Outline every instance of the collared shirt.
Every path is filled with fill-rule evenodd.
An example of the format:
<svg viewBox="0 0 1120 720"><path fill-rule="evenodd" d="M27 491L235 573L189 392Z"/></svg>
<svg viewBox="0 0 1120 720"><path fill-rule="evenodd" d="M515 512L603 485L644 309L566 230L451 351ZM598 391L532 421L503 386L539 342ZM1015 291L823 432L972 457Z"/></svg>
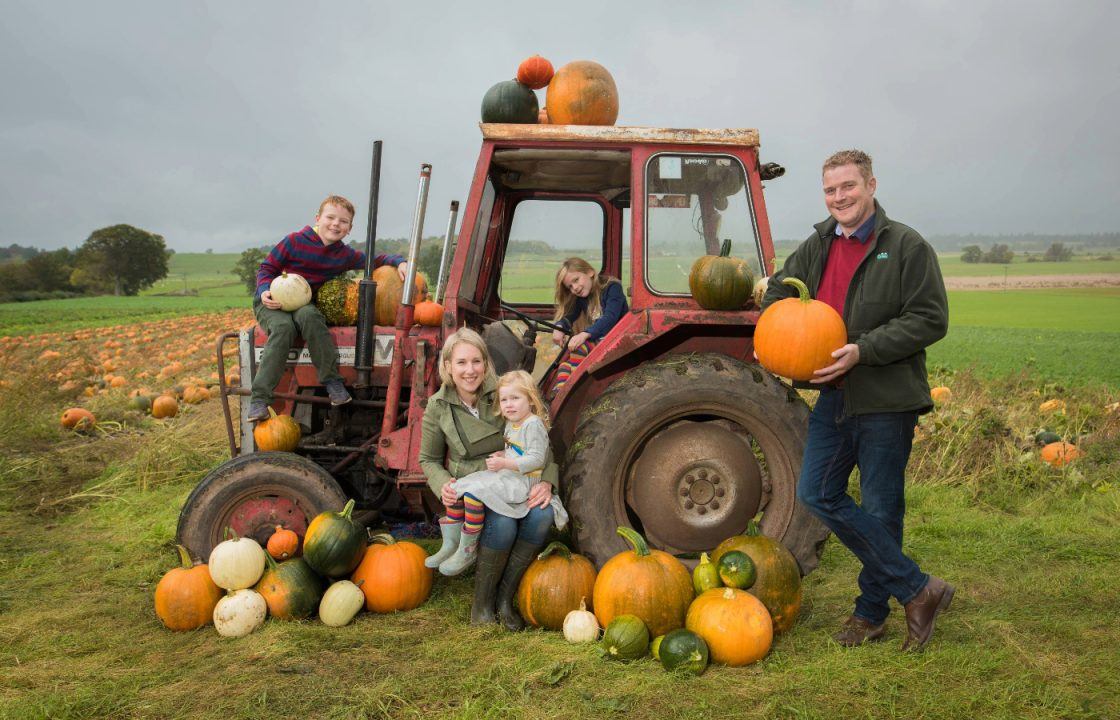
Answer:
<svg viewBox="0 0 1120 720"><path fill-rule="evenodd" d="M870 217L849 236L856 239L861 243L866 243L874 230L876 214L872 213ZM836 236L843 236L843 231L838 223L835 232Z"/></svg>

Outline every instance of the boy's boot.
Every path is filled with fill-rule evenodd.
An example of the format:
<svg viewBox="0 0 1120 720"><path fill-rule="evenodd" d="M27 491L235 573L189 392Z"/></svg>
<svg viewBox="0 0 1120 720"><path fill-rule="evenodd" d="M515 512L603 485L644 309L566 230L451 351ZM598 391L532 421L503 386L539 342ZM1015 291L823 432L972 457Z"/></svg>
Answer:
<svg viewBox="0 0 1120 720"><path fill-rule="evenodd" d="M484 625L493 624L497 619L495 612L495 595L510 553L510 550L496 550L480 544L475 575L474 592L471 610L471 625Z"/></svg>
<svg viewBox="0 0 1120 720"><path fill-rule="evenodd" d="M477 558L477 549L480 533L471 533L461 532L458 548L451 557L440 563L439 572L446 576L455 576L460 574L476 562Z"/></svg>
<svg viewBox="0 0 1120 720"><path fill-rule="evenodd" d="M497 599L497 609L501 623L507 630L516 632L524 629L524 622L517 609L514 602L523 574L541 550L541 545L521 540L514 543L498 588Z"/></svg>
<svg viewBox="0 0 1120 720"><path fill-rule="evenodd" d="M270 404L262 400L251 400L249 406L247 418L250 422L257 422L266 420L270 417L269 410Z"/></svg>
<svg viewBox="0 0 1120 720"><path fill-rule="evenodd" d="M439 524L442 537L442 544L439 550L435 554L425 559L425 566L433 569L438 568L443 561L451 557L458 548L463 522L445 522L441 520Z"/></svg>
<svg viewBox="0 0 1120 720"><path fill-rule="evenodd" d="M349 403L352 399L342 380L331 380L324 383L327 392L332 405L337 406Z"/></svg>

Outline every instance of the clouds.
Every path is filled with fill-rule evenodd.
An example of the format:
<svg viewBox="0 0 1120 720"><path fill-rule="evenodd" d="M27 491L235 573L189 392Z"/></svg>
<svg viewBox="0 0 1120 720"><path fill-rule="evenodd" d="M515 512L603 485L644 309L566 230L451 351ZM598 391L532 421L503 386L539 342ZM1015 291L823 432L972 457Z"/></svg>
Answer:
<svg viewBox="0 0 1120 720"><path fill-rule="evenodd" d="M1054 4L849 2L781 4L573 3L564 11L490 4L340 2L325 8L293 3L9 3L0 37L0 66L5 102L0 112L0 209L17 242L50 248L77 245L95 228L124 221L163 234L177 250L232 250L268 243L310 220L321 197L331 191L352 197L365 217L371 139L385 140L379 235L407 234L420 162L434 164L427 232L442 232L448 201L465 198L481 138L476 125L481 97L490 84L512 76L519 59L538 52L559 65L574 59L595 59L611 69L621 92L620 124L760 128L763 159L783 162L790 172L767 189L774 236L799 237L824 214L818 185L820 160L838 147L861 146L875 156L881 199L891 213L929 233L1106 231L1120 225L1118 143L1112 120L1120 110L1120 58L1109 36L1120 13L1105 3Z"/></svg>

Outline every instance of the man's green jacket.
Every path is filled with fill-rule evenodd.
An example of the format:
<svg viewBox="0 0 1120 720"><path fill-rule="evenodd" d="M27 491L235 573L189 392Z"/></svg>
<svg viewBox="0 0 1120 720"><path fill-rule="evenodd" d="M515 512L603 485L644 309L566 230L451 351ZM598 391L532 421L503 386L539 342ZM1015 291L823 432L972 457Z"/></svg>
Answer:
<svg viewBox="0 0 1120 720"><path fill-rule="evenodd" d="M846 415L905 411L928 412L932 407L925 364L925 348L945 336L948 326L948 301L935 250L913 229L889 218L876 200L875 228L864 257L855 272L847 293L843 316L850 342L859 345L860 362L842 379ZM802 280L815 298L838 223L832 217L815 226L815 231L787 259L782 269L769 280L762 306L765 310L773 302L798 295L795 289L780 282L788 276ZM820 387L798 383L798 387Z"/></svg>

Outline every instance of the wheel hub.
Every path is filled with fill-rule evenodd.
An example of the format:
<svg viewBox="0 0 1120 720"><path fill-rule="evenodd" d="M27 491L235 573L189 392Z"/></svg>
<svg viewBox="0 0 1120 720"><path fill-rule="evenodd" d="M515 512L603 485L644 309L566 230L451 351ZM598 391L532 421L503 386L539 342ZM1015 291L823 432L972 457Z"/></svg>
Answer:
<svg viewBox="0 0 1120 720"><path fill-rule="evenodd" d="M763 490L760 469L747 441L721 424L713 422L681 422L657 433L645 445L627 482L627 502L640 518L647 538L655 545L670 552L688 552L709 550L721 541L742 530L759 509Z"/></svg>
<svg viewBox="0 0 1120 720"><path fill-rule="evenodd" d="M295 532L302 537L306 534L307 520L305 513L290 499L282 496L255 497L242 503L233 510L229 520L229 525L239 537L249 537L258 541L262 546L266 544L278 525Z"/></svg>

